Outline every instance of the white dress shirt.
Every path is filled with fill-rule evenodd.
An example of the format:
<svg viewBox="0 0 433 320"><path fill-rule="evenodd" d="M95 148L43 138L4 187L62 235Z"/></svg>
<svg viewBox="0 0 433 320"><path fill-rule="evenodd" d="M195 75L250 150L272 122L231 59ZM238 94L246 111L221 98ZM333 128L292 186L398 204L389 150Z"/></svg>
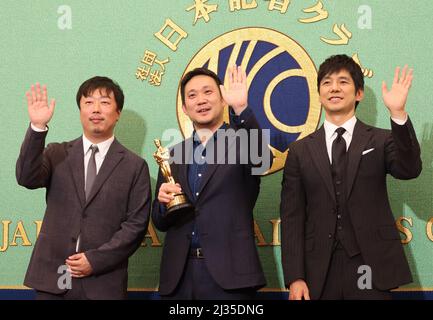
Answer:
<svg viewBox="0 0 433 320"><path fill-rule="evenodd" d="M83 140L84 162L84 180L86 183L87 169L88 163L90 159L92 153L90 148L92 145L96 145L98 148L98 152L95 153L96 173L98 174L99 170L101 167L107 153L111 145L114 140L114 136L113 136L106 140L100 143L94 144L83 134L82 138ZM80 238L79 234L77 241L76 248L76 252L79 252Z"/></svg>
<svg viewBox="0 0 433 320"><path fill-rule="evenodd" d="M111 145L114 140L114 136L104 141L97 144L94 144L83 134L83 140L84 162L84 177L88 176L87 175L87 167L91 156L91 152L90 148L92 145L96 145L98 148L98 152L95 153L96 171L96 173L98 173L100 168Z"/></svg>
<svg viewBox="0 0 433 320"><path fill-rule="evenodd" d="M325 119L324 123L325 137L328 156L331 164L332 164L332 145L333 141L337 138L337 132L334 131L338 128L342 127L346 130L342 136L346 143L346 152L349 147L352 140L354 128L357 120L355 116L354 116L348 120L340 126L334 124Z"/></svg>
<svg viewBox="0 0 433 320"><path fill-rule="evenodd" d="M349 148L350 144L352 140L354 128L357 120L355 116L354 116L348 120L340 126L334 124L325 119L324 123L325 137L328 156L331 164L332 164L332 145L333 141L337 138L337 134L335 131L337 128L342 127L346 130L342 136L345 140L346 144L346 152ZM407 115L405 120L395 119L396 118L391 118L396 124L400 125L404 125L407 120Z"/></svg>

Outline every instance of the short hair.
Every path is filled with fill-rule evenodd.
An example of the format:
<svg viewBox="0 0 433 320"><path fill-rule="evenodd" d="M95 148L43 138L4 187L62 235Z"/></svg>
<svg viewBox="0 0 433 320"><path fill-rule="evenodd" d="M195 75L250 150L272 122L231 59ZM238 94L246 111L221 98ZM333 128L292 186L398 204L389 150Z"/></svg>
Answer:
<svg viewBox="0 0 433 320"><path fill-rule="evenodd" d="M323 78L331 74L344 70L348 71L352 78L354 82L355 90L356 94L359 90L364 90L364 76L360 66L350 57L344 54L339 55L334 55L329 57L320 65L318 73L317 82L317 88L320 93L320 84ZM358 105L359 101L355 102L355 107Z"/></svg>
<svg viewBox="0 0 433 320"><path fill-rule="evenodd" d="M82 83L78 90L76 97L76 101L79 109L80 109L80 101L82 96L87 97L91 94L98 89L104 89L108 95L113 93L117 106L117 111L121 112L123 108L124 102L124 95L122 90L120 86L116 82L111 79L107 77L100 76L96 76L89 79Z"/></svg>
<svg viewBox="0 0 433 320"><path fill-rule="evenodd" d="M180 87L181 93L182 104L185 105L185 89L186 85L192 78L196 76L203 75L211 77L216 83L221 95L220 87L219 87L222 83L218 76L212 71L208 69L204 68L196 68L192 70L185 74L180 83Z"/></svg>

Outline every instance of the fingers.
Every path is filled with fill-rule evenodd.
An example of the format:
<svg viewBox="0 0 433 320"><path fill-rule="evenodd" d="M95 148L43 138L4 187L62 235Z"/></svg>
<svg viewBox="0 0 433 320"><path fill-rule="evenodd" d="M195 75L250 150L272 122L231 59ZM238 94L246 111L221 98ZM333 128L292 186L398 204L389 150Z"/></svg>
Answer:
<svg viewBox="0 0 433 320"><path fill-rule="evenodd" d="M26 95L28 107L29 107L33 104L33 100L32 95L30 91L28 91L24 94Z"/></svg>
<svg viewBox="0 0 433 320"><path fill-rule="evenodd" d="M289 296L289 300L301 300L302 298L302 292L301 294L298 292L293 292L295 293L290 293Z"/></svg>
<svg viewBox="0 0 433 320"><path fill-rule="evenodd" d="M384 96L388 91L385 81L382 81L382 95Z"/></svg>
<svg viewBox="0 0 433 320"><path fill-rule="evenodd" d="M70 274L71 272L71 277L74 278L83 278L85 275L80 272L72 272L71 270Z"/></svg>
<svg viewBox="0 0 433 320"><path fill-rule="evenodd" d="M224 86L225 85L220 85L219 88L220 86L221 95L224 101L226 101L226 93L227 95L226 90Z"/></svg>
<svg viewBox="0 0 433 320"><path fill-rule="evenodd" d="M394 76L393 83L398 83L402 84L406 86L410 86L413 76L413 69L408 69L408 65L406 64L403 68L400 76L400 67L396 67Z"/></svg>
<svg viewBox="0 0 433 320"><path fill-rule="evenodd" d="M241 68L243 67L239 66L238 69L241 76L241 83L246 83L246 71Z"/></svg>
<svg viewBox="0 0 433 320"><path fill-rule="evenodd" d="M308 287L304 280L297 280L291 284L290 287L289 296L289 300L302 300L303 298L306 300L310 300Z"/></svg>
<svg viewBox="0 0 433 320"><path fill-rule="evenodd" d="M232 68L233 76L233 81L234 83L238 83L239 81L238 73L238 69L236 65L235 64Z"/></svg>
<svg viewBox="0 0 433 320"><path fill-rule="evenodd" d="M36 83L36 99L39 101L43 100L42 99L42 97L40 85L39 83Z"/></svg>
<svg viewBox="0 0 433 320"><path fill-rule="evenodd" d="M54 110L56 102L54 98L52 98L50 103L49 108L51 111L52 112L54 112Z"/></svg>
<svg viewBox="0 0 433 320"><path fill-rule="evenodd" d="M243 67L234 65L228 70L230 71L230 75L229 80L230 78L230 83L241 83L241 84L246 82L246 72L241 68Z"/></svg>
<svg viewBox="0 0 433 320"><path fill-rule="evenodd" d="M407 68L408 67L406 64L403 68L401 76L399 79L399 83L403 83L404 79L405 81Z"/></svg>
<svg viewBox="0 0 433 320"><path fill-rule="evenodd" d="M403 85L408 88L412 87L411 86L412 81L413 77L413 69L411 68L408 73L406 77L403 81Z"/></svg>
<svg viewBox="0 0 433 320"><path fill-rule="evenodd" d="M167 204L168 203L174 199L174 195L170 194L166 194L166 193L159 192L158 197L158 201L163 204Z"/></svg>
<svg viewBox="0 0 433 320"><path fill-rule="evenodd" d="M169 202L174 199L174 194L182 192L181 188L179 184L163 183L160 188L159 190L158 197L159 202L165 204Z"/></svg>
<svg viewBox="0 0 433 320"><path fill-rule="evenodd" d="M68 271L74 279L75 278L80 278L85 276L85 274L83 272L84 268L80 268L69 266Z"/></svg>
<svg viewBox="0 0 433 320"><path fill-rule="evenodd" d="M43 84L42 89L40 83L37 82L35 85L31 85L31 86L30 90L26 92L27 102L29 106L37 102L47 102L48 100L47 88L45 84L44 86ZM50 102L53 103L53 101Z"/></svg>
<svg viewBox="0 0 433 320"><path fill-rule="evenodd" d="M394 83L398 83L398 79L400 71L400 67L396 67L393 81L393 85Z"/></svg>
<svg viewBox="0 0 433 320"><path fill-rule="evenodd" d="M35 86L33 85L31 85L31 91L32 101L35 102L37 101L36 97L36 93Z"/></svg>
<svg viewBox="0 0 433 320"><path fill-rule="evenodd" d="M68 260L76 260L80 259L82 254L81 253L77 253L77 254L72 255L68 257Z"/></svg>
<svg viewBox="0 0 433 320"><path fill-rule="evenodd" d="M182 191L180 185L178 184L167 183L163 183L160 188L160 192L167 193L179 193Z"/></svg>
<svg viewBox="0 0 433 320"><path fill-rule="evenodd" d="M67 259L66 262L66 264L72 268L76 269L78 267L82 265L82 261L80 260L71 260Z"/></svg>
<svg viewBox="0 0 433 320"><path fill-rule="evenodd" d="M42 97L41 97L43 101L48 101L47 96L47 90L46 85L43 85L42 90Z"/></svg>

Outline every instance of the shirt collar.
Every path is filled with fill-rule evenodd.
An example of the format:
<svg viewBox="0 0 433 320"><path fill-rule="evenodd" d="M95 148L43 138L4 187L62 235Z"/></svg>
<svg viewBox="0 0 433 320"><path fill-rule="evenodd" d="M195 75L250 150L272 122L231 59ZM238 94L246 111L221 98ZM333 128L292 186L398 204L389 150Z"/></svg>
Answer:
<svg viewBox="0 0 433 320"><path fill-rule="evenodd" d="M325 119L324 123L324 127L326 138L326 139L330 140L335 133L336 135L335 131L337 128L342 127L347 131L344 134L348 133L351 137L353 134L354 128L357 120L355 116L354 116L348 120L340 126L338 126L332 123Z"/></svg>
<svg viewBox="0 0 433 320"><path fill-rule="evenodd" d="M92 143L83 133L82 140L83 138L83 145L84 155L86 155L89 150L91 145L97 145L98 147L98 153L101 155L99 156L105 157L110 147L114 140L114 136L113 136L106 140L97 144Z"/></svg>
<svg viewBox="0 0 433 320"><path fill-rule="evenodd" d="M201 144L201 141L197 134L196 130L194 129L192 136L193 140L193 146L195 147ZM224 122L220 127L220 128L215 131L212 136L215 142L217 138L217 134L218 130L226 129L228 128L228 124Z"/></svg>

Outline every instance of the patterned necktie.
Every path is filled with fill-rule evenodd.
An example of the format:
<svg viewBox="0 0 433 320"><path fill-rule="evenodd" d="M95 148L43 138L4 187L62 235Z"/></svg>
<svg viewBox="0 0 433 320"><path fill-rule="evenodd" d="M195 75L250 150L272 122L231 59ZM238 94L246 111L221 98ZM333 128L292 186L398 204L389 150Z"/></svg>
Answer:
<svg viewBox="0 0 433 320"><path fill-rule="evenodd" d="M334 175L337 176L342 177L344 173L344 170L346 166L346 143L344 138L343 137L344 132L347 131L342 127L340 127L336 129L337 134L337 138L333 141L332 146L332 170Z"/></svg>
<svg viewBox="0 0 433 320"><path fill-rule="evenodd" d="M88 199L97 174L95 156L96 152L98 152L98 148L97 145L91 145L90 150L91 148L92 152L88 163L87 169L87 173L85 185L85 190L86 200Z"/></svg>

